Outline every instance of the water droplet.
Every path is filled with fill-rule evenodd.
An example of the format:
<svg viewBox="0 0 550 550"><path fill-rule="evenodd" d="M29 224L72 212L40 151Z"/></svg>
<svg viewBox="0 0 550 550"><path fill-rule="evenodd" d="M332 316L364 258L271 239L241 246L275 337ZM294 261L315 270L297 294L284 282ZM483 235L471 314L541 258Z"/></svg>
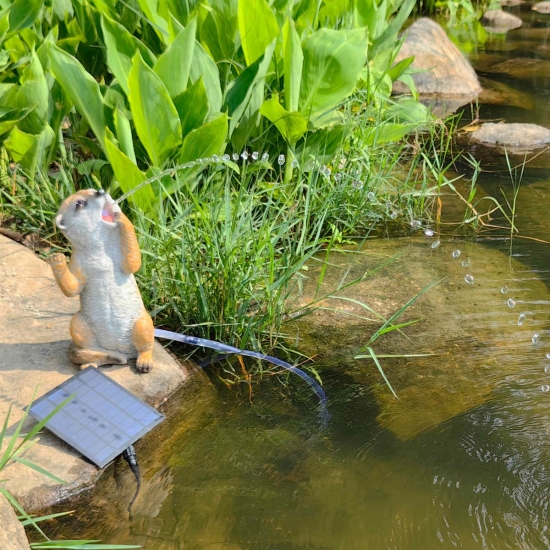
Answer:
<svg viewBox="0 0 550 550"><path fill-rule="evenodd" d="M307 170L311 171L315 169L315 164L312 162L310 162L307 167Z"/></svg>
<svg viewBox="0 0 550 550"><path fill-rule="evenodd" d="M526 317L523 313L519 315L517 323L519 326L523 325L524 322Z"/></svg>
<svg viewBox="0 0 550 550"><path fill-rule="evenodd" d="M415 219L414 219L410 222L411 228L415 229L419 229L421 226L422 225L420 221Z"/></svg>
<svg viewBox="0 0 550 550"><path fill-rule="evenodd" d="M461 254L461 251L459 250L454 250L452 253L452 257L454 258L458 258Z"/></svg>
<svg viewBox="0 0 550 550"><path fill-rule="evenodd" d="M547 359L550 359L550 353L547 353L546 356Z"/></svg>
<svg viewBox="0 0 550 550"><path fill-rule="evenodd" d="M269 160L269 154L266 152L265 151L262 155L261 160L265 162L268 162Z"/></svg>
<svg viewBox="0 0 550 550"><path fill-rule="evenodd" d="M241 155L241 158L246 161L249 157L249 153L245 150L244 150Z"/></svg>
<svg viewBox="0 0 550 550"><path fill-rule="evenodd" d="M532 342L533 344L537 344L540 340L540 335L537 333L532 336Z"/></svg>
<svg viewBox="0 0 550 550"><path fill-rule="evenodd" d="M259 156L259 153L256 151L252 153L252 158L254 161L258 160Z"/></svg>
<svg viewBox="0 0 550 550"><path fill-rule="evenodd" d="M320 169L321 174L327 177L329 177L331 173L331 169L325 165L323 165Z"/></svg>
<svg viewBox="0 0 550 550"><path fill-rule="evenodd" d="M467 259L463 261L462 262L462 266L465 267L469 267L470 265L470 261L471 260Z"/></svg>
<svg viewBox="0 0 550 550"><path fill-rule="evenodd" d="M542 384L541 389L543 392L547 392L550 391L550 386L548 385L543 385Z"/></svg>
<svg viewBox="0 0 550 550"><path fill-rule="evenodd" d="M285 160L285 155L281 154L278 157L277 161L280 166L281 164L281 166L285 164L286 158Z"/></svg>
<svg viewBox="0 0 550 550"><path fill-rule="evenodd" d="M546 373L550 373L550 364L547 364L544 369L545 374Z"/></svg>
<svg viewBox="0 0 550 550"><path fill-rule="evenodd" d="M297 168L299 165L299 163L297 159L293 159L292 164L291 162L291 167L293 168Z"/></svg>
<svg viewBox="0 0 550 550"><path fill-rule="evenodd" d="M431 229L426 229L424 232L425 236L429 237L433 237L434 235L434 231Z"/></svg>
<svg viewBox="0 0 550 550"><path fill-rule="evenodd" d="M370 191L367 193L367 197L370 202L376 202L376 197L374 193L375 192Z"/></svg>
<svg viewBox="0 0 550 550"><path fill-rule="evenodd" d="M342 174L338 172L334 176L334 178L336 182L340 182L342 178Z"/></svg>
<svg viewBox="0 0 550 550"><path fill-rule="evenodd" d="M354 180L352 183L352 187L353 187L356 189L362 189L364 184L363 183L362 181L358 180Z"/></svg>
<svg viewBox="0 0 550 550"><path fill-rule="evenodd" d="M506 294L508 292L508 288L507 286L503 286L500 291L502 294Z"/></svg>
<svg viewBox="0 0 550 550"><path fill-rule="evenodd" d="M437 248L440 245L440 241L436 240L437 241L432 242L431 247L433 249Z"/></svg>
<svg viewBox="0 0 550 550"><path fill-rule="evenodd" d="M230 155L228 154L224 154L223 156L223 160L226 161L230 161Z"/></svg>
<svg viewBox="0 0 550 550"><path fill-rule="evenodd" d="M390 218L393 220L395 220L397 218L398 214L396 211L392 211L390 214Z"/></svg>
<svg viewBox="0 0 550 550"><path fill-rule="evenodd" d="M233 161L237 161L239 160L239 156L238 153L233 153L232 156Z"/></svg>
<svg viewBox="0 0 550 550"><path fill-rule="evenodd" d="M215 162L219 162L220 158L219 159L218 155L213 155L212 157L212 161Z"/></svg>
<svg viewBox="0 0 550 550"><path fill-rule="evenodd" d="M515 299L514 301L511 297L509 300L508 298L507 304L510 308L514 308L516 304Z"/></svg>
<svg viewBox="0 0 550 550"><path fill-rule="evenodd" d="M474 277L472 275L468 274L466 275L465 275L464 279L467 284L474 284Z"/></svg>

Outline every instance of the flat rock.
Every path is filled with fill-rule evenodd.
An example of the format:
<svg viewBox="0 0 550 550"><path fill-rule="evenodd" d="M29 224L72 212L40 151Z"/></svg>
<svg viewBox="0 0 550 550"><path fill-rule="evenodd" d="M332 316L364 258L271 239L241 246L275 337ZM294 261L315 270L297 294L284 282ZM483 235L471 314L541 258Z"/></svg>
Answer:
<svg viewBox="0 0 550 550"><path fill-rule="evenodd" d="M508 255L477 243L445 241L433 250L430 245L437 239L421 237L386 240L373 239L366 242L361 252L330 254L321 289L317 292L317 277L324 265L309 264L308 277L296 304L307 304L315 296L331 296L318 301L319 310L294 322L300 339L299 349L307 355L316 357L316 365L323 378L325 369L336 368L374 392L379 409L377 421L401 439L409 439L475 407L489 399L505 376L517 373L517 357L534 349L530 339L535 331L543 331L550 318L547 306L550 292L543 282L534 278L526 284L517 283L517 274L526 268ZM403 330L406 336L395 332L382 335L372 345L399 399L394 398L365 349L371 335L384 324L372 311L386 319L435 281L441 281L423 294L395 323L417 322ZM526 314L528 321L522 326L517 325L518 313ZM506 305L509 298L515 299L516 307ZM507 294L500 293L504 284L510 287ZM358 283L345 288L346 283L357 279ZM461 256L455 258L452 253L458 248ZM412 354L428 354L428 356L405 357ZM464 279L471 274L471 285ZM383 355L395 355L392 360Z"/></svg>
<svg viewBox="0 0 550 550"><path fill-rule="evenodd" d="M28 249L0 235L0 393L0 418L2 422L12 405L8 434L13 433L15 426L23 415L23 410L31 401L34 392L40 396L75 374L77 370L68 358L69 334L69 323L73 313L79 309L79 300L64 297L55 282L49 266ZM6 481L5 486L29 512L40 510L62 500L94 484L101 472L93 465L84 460L81 455L46 430L38 437L38 442L26 452L25 457L66 481L66 485L60 485L34 470L17 463L9 465L2 473ZM128 366L119 366L102 369L107 374L132 392L152 405L157 406L178 388L187 382L194 369L191 363L181 365L157 341L154 352L156 366L150 374L138 374ZM25 421L23 432L27 431L34 423L30 418Z"/></svg>
<svg viewBox="0 0 550 550"><path fill-rule="evenodd" d="M491 32L502 33L521 27L523 22L519 17L499 9L495 10L489 10L485 12L482 18L482 22L485 28Z"/></svg>
<svg viewBox="0 0 550 550"><path fill-rule="evenodd" d="M542 14L550 14L550 1L542 1L532 6L532 10Z"/></svg>
<svg viewBox="0 0 550 550"><path fill-rule="evenodd" d="M482 89L475 72L467 60L448 37L442 27L430 19L422 18L411 25L405 32L405 40L397 57L396 62L412 56L416 57L411 67L424 71L413 75L417 91L421 94L431 94L466 97L467 101L476 97ZM408 93L408 89L402 82L394 82L393 93Z"/></svg>
<svg viewBox="0 0 550 550"><path fill-rule="evenodd" d="M550 142L550 129L538 125L526 123L484 123L479 130L470 133L470 137L473 141L488 145L499 146L504 146L522 149L530 149L544 146Z"/></svg>
<svg viewBox="0 0 550 550"><path fill-rule="evenodd" d="M29 550L30 546L27 539L24 528L18 519L16 514L12 507L3 494L0 494L0 548L7 550Z"/></svg>

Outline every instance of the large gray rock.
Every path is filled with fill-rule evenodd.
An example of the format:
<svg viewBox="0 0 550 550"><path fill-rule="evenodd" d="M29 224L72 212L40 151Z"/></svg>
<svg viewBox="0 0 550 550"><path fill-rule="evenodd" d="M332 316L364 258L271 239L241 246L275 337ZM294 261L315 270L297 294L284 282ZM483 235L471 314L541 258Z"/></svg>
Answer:
<svg viewBox="0 0 550 550"><path fill-rule="evenodd" d="M522 149L528 149L540 147L550 143L550 130L538 125L526 123L484 123L479 130L470 133L470 136L473 141L488 145L499 146L504 146Z"/></svg>
<svg viewBox="0 0 550 550"><path fill-rule="evenodd" d="M447 36L442 27L428 18L422 18L409 27L405 32L405 40L395 62L412 56L416 57L411 67L423 70L423 72L412 75L417 89L420 94L434 94L446 96L463 96L467 101L476 97L481 91L481 87L475 72L467 60ZM402 82L394 82L393 93L407 93L408 89Z"/></svg>
<svg viewBox="0 0 550 550"><path fill-rule="evenodd" d="M0 548L4 550L29 550L30 548L24 529L21 523L17 518L16 514L4 495L0 494Z"/></svg>
<svg viewBox="0 0 550 550"><path fill-rule="evenodd" d="M23 410L31 401L34 390L40 396L75 374L77 370L68 358L69 334L69 322L73 313L79 309L79 300L65 298L55 283L49 266L28 249L0 235L0 423L13 405L8 434L12 433L23 414ZM93 465L84 460L81 455L46 430L24 456L68 483L62 485L19 463L10 464L1 474L7 481L5 485L29 513L42 509L62 500L94 484L101 472ZM178 388L189 380L194 367L189 363L181 365L157 342L154 350L156 366L150 374L138 374L128 366L111 367L104 370L108 375L134 393L154 406L161 404ZM27 418L23 428L24 433L35 423Z"/></svg>
<svg viewBox="0 0 550 550"><path fill-rule="evenodd" d="M489 10L485 12L482 18L482 22L486 29L491 32L502 33L518 28L522 26L522 21L519 17L499 9L497 10Z"/></svg>
<svg viewBox="0 0 550 550"><path fill-rule="evenodd" d="M539 2L532 6L532 10L538 12L542 14L550 14L550 1L545 1Z"/></svg>

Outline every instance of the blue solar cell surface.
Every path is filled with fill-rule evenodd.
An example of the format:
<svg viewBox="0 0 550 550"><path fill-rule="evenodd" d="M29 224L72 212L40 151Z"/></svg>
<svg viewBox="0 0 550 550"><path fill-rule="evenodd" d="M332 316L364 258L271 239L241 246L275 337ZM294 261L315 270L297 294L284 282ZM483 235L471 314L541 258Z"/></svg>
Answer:
<svg viewBox="0 0 550 550"><path fill-rule="evenodd" d="M102 468L165 418L163 415L96 368L89 367L61 384L38 399L31 406L30 415L37 420L43 420L57 406L70 396L74 395L73 399L47 422L46 427L98 466Z"/></svg>

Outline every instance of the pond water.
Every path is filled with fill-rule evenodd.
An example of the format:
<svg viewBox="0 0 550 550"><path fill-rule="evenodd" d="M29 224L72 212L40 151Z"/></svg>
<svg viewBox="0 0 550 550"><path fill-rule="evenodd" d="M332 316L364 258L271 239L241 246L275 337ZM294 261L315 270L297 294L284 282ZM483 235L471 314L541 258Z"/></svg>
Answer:
<svg viewBox="0 0 550 550"><path fill-rule="evenodd" d="M438 276L446 263L452 277L441 286L439 301L425 302L419 311L424 320L411 328L412 341L404 341L402 348L412 354L436 350L437 356L382 361L402 401L395 401L381 381L373 363L353 360L370 330L359 324L330 327L330 318L320 330L319 343L309 343L316 352L332 417L327 429L320 429L316 416L314 396L296 380L287 390L273 376L254 388L252 397L245 388L237 395L199 376L194 386L168 405L179 410L138 445L144 483L129 520L125 509L134 491L133 477L123 463L105 473L97 492L79 505L76 515L53 526L62 537L87 537L118 544L140 544L148 550L203 549L367 549L428 550L434 548L500 549L510 548L535 549L550 548L550 356L550 247L545 241L550 241L550 173L546 168L526 168L517 200L517 223L521 235L510 244L507 229L485 229L475 243L444 237L436 252L425 238L401 239L395 249L379 254L379 260L402 248L411 281L419 268L440 256ZM517 77L486 71L483 75L531 97L521 106L480 105L481 119L533 122L550 127L550 72ZM473 62L490 67L489 59L550 59L550 19L516 8L525 20L525 27L489 41ZM513 196L508 172L481 174L480 183L485 194ZM402 290L411 296L424 284ZM363 290L376 301L375 286ZM384 339L377 352L396 353L402 350L383 350ZM471 273L475 286L463 279ZM452 257L453 250L462 250L459 258Z"/></svg>

